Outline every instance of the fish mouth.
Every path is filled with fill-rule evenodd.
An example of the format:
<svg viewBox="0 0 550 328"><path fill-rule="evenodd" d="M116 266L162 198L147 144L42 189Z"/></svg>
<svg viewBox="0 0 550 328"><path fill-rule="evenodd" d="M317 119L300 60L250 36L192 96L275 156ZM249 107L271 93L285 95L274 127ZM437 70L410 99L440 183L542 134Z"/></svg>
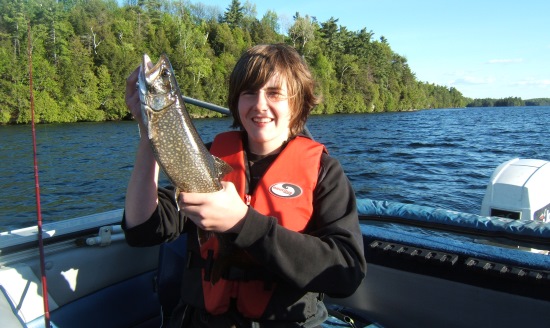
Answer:
<svg viewBox="0 0 550 328"><path fill-rule="evenodd" d="M147 54L144 54L142 62L140 66L138 80L138 92L143 111L149 111L160 112L171 106L178 101L175 93L177 84L172 81L172 69L168 57L164 54L161 55L159 60L155 65Z"/></svg>
<svg viewBox="0 0 550 328"><path fill-rule="evenodd" d="M144 54L143 57L142 64L142 68L144 67L148 70L154 66L150 58L147 54Z"/></svg>
<svg viewBox="0 0 550 328"><path fill-rule="evenodd" d="M151 79L150 77L151 71L154 65L153 64L150 58L147 54L144 54L143 57L142 63L140 66L138 80L138 85L140 92L140 98L144 98L142 96L146 93L147 85L150 84ZM144 99L140 99L143 101L144 103Z"/></svg>
<svg viewBox="0 0 550 328"><path fill-rule="evenodd" d="M150 84L152 80L153 81L157 79L158 77L162 72L163 71L159 68L165 63L165 56L161 55L160 59L156 64L153 64L150 58L147 54L144 54L141 67L141 71L143 74L143 78L147 84Z"/></svg>

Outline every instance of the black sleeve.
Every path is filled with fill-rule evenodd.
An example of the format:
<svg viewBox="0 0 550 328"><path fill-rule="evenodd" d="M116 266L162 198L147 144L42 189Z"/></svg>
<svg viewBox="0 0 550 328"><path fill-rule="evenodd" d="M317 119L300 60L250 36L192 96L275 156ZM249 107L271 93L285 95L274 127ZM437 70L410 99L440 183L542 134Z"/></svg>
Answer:
<svg viewBox="0 0 550 328"><path fill-rule="evenodd" d="M156 210L147 221L137 226L128 229L126 225L125 213L124 212L121 225L124 232L127 243L132 246L143 247L157 245L161 243L171 241L177 239L187 226L194 226L193 222L186 219L178 210L175 198L175 189L172 185L166 188L158 187L158 205ZM212 141L204 145L210 150Z"/></svg>
<svg viewBox="0 0 550 328"><path fill-rule="evenodd" d="M243 248L266 268L285 282L305 291L325 293L333 297L344 297L353 293L364 278L366 267L363 251L362 235L360 231L355 196L351 185L338 161L326 155L322 156L320 179L314 192L314 210L312 218L304 233L295 232L278 225L276 218L262 215L250 207L241 231L235 239L236 246Z"/></svg>
<svg viewBox="0 0 550 328"><path fill-rule="evenodd" d="M175 198L175 192L173 188L165 188L159 187L158 194L158 205L156 210L147 221L137 226L130 228L126 227L125 213L123 216L122 225L125 235L127 243L132 246L151 246L159 244L163 242L174 240L184 231L186 219L178 210Z"/></svg>

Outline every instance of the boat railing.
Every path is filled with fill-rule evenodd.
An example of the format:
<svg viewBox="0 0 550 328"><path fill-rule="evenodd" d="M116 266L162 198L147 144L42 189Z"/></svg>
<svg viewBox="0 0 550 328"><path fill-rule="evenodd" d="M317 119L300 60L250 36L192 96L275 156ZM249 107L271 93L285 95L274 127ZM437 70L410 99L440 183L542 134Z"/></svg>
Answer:
<svg viewBox="0 0 550 328"><path fill-rule="evenodd" d="M193 98L185 96L183 96L184 101L189 104L204 108L210 110L223 114L230 116L231 115L230 110L224 107L220 106L210 103Z"/></svg>

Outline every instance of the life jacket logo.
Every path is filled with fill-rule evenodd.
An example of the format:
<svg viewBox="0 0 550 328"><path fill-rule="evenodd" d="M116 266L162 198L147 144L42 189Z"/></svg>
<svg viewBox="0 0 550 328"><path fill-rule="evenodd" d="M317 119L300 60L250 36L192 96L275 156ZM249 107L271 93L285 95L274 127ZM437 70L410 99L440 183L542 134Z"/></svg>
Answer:
<svg viewBox="0 0 550 328"><path fill-rule="evenodd" d="M273 195L285 198L294 198L299 196L302 194L302 190L299 186L289 183L284 182L280 182L274 184L269 187L269 190Z"/></svg>

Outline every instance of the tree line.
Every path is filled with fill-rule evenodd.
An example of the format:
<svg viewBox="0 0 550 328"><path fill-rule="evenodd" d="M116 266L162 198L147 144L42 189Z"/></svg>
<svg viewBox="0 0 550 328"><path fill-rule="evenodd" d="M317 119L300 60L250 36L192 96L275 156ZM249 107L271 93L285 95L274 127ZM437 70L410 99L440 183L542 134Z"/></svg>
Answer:
<svg viewBox="0 0 550 328"><path fill-rule="evenodd" d="M525 100L521 98L517 97L508 97L506 98L496 99L492 98L474 99L470 101L467 105L467 107L503 107L526 106L550 106L550 98L537 98Z"/></svg>
<svg viewBox="0 0 550 328"><path fill-rule="evenodd" d="M315 17L298 13L291 19L279 18L275 11L267 11L260 19L254 4L247 1L243 4L237 0L228 1L228 7L223 9L198 2L193 4L183 0L125 0L121 4L115 0L0 0L0 124L30 122L28 31L30 27L35 112L39 122L57 122L96 121L129 119L129 115L124 102L125 79L139 65L143 54L148 53L154 62L162 52L170 57L182 92L186 95L223 106L226 104L228 77L236 61L243 51L255 44L284 42L295 47L306 60L318 81L323 103L314 110L314 114L355 113L401 111L430 108L465 107L470 101L456 89L419 81L409 66L406 58L394 52L385 36L377 38L371 30L350 31L335 18L320 23ZM211 116L220 115L190 105L190 113L195 116Z"/></svg>

